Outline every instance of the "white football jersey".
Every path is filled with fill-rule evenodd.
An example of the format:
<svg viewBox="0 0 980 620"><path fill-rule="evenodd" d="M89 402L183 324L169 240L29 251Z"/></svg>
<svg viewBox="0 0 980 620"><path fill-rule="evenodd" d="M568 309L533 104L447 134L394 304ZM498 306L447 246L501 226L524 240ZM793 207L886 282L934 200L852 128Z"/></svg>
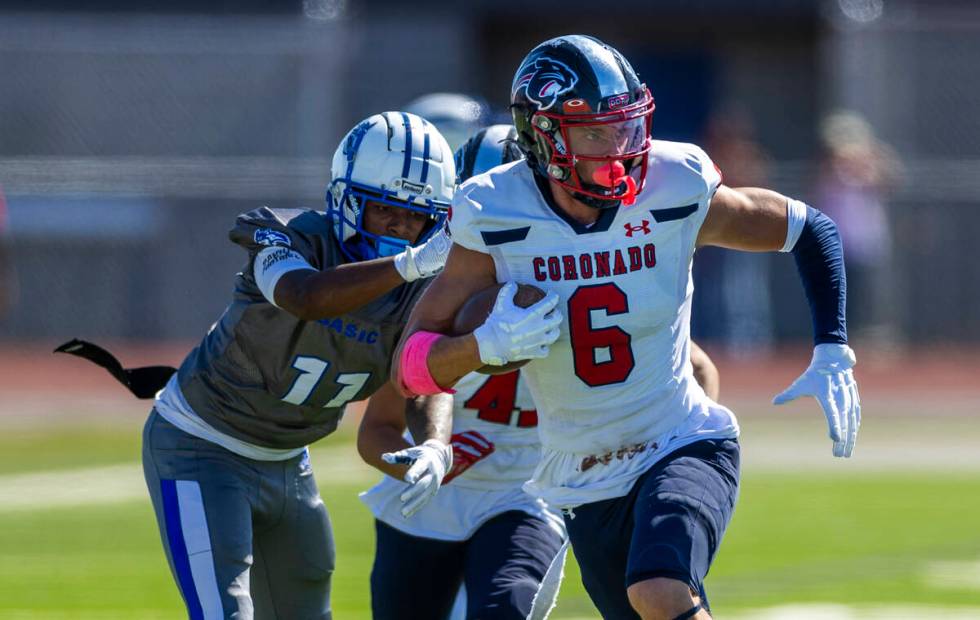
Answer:
<svg viewBox="0 0 980 620"><path fill-rule="evenodd" d="M543 458L528 489L561 508L625 494L634 480L670 447L707 437L737 437L737 426L731 413L708 399L693 377L690 356L691 263L699 230L721 179L718 170L699 146L655 140L648 158L646 185L633 206L603 210L595 223L587 227L573 221L552 203L525 162L514 162L470 179L455 192L450 227L455 244L492 256L498 281L526 282L559 294L564 318L560 336L545 359L532 361L521 371L537 406Z"/></svg>
<svg viewBox="0 0 980 620"><path fill-rule="evenodd" d="M409 520L402 517L400 496L407 484L387 476L377 485L360 496L378 519L395 528L412 535L443 540L465 540L486 521L504 512L516 510L537 516L548 522L563 537L565 525L557 511L549 509L544 501L523 491L521 486L531 478L541 457L541 449L537 429L537 412L519 372L502 375L487 375L472 373L460 380L455 387L452 434L476 430L494 445L494 451L473 465L440 489L436 496Z"/></svg>

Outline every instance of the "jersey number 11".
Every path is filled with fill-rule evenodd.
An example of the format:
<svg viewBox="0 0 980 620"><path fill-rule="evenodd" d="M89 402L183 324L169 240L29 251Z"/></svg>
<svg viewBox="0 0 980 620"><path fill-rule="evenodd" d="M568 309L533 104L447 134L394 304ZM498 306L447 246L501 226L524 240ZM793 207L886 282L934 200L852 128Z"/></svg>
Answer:
<svg viewBox="0 0 980 620"><path fill-rule="evenodd" d="M293 362L292 367L301 372L294 381L291 387L281 400L297 405L304 405L309 397L319 384L330 365L329 361L310 356L303 356L297 355ZM356 397L372 373L339 373L334 380L340 387L334 396L322 407L327 408L341 407Z"/></svg>

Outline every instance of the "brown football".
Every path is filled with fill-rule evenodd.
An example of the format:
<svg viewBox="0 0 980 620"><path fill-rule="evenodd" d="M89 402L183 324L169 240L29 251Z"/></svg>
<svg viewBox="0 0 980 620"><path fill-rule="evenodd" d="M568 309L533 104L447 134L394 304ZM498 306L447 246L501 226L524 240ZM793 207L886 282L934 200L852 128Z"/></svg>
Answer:
<svg viewBox="0 0 980 620"><path fill-rule="evenodd" d="M498 294L504 283L499 283L475 294L467 300L457 313L453 325L454 333L458 335L470 333L485 322L492 309ZM525 309L545 297L546 293L533 285L519 284L514 299L514 304ZM525 365L529 360L506 363L502 366L487 365L477 369L479 373L496 375L509 373Z"/></svg>

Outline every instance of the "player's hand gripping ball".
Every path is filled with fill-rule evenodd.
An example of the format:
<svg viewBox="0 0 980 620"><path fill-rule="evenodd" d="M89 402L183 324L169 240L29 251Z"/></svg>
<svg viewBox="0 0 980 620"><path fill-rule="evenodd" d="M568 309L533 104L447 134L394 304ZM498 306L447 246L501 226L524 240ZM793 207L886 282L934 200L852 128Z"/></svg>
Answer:
<svg viewBox="0 0 980 620"><path fill-rule="evenodd" d="M547 355L549 347L558 336L558 326L561 322L561 313L557 310L558 296L553 293L547 294L536 286L511 282L492 285L469 298L456 314L452 329L456 335L474 332L480 347L481 359L487 364L476 369L481 373L489 375L501 375L516 370L533 359ZM511 304L506 298L509 291L513 291Z"/></svg>

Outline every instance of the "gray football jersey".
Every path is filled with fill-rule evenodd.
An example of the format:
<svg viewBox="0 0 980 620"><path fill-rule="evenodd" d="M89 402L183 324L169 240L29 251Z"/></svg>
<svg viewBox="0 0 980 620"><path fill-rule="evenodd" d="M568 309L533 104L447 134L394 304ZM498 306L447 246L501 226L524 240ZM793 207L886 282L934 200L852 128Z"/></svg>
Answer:
<svg viewBox="0 0 980 620"><path fill-rule="evenodd" d="M182 393L194 412L220 432L259 446L282 449L302 447L334 431L343 414L346 403L368 397L388 380L390 359L410 311L428 281L405 284L352 313L317 321L305 321L269 303L258 289L252 272L256 253L272 245L287 246L299 253L316 269L325 269L346 262L324 213L302 209L272 209L265 207L239 216L228 236L248 251L250 260L236 279L234 299L197 348L190 353L177 372Z"/></svg>

